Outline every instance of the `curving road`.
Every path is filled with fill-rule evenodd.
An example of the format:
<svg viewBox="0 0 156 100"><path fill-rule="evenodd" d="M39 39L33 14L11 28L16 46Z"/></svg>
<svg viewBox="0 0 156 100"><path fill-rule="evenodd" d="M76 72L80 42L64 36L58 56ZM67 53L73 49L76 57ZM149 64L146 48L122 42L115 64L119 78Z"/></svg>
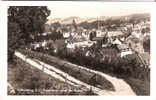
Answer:
<svg viewBox="0 0 156 100"><path fill-rule="evenodd" d="M124 80L114 77L111 76L101 72L93 70L80 66L78 66L74 64L67 62L65 62L73 66L78 67L82 70L85 70L91 73L94 73L106 78L106 79L112 83L115 88L115 91L112 91L102 90L98 88L85 83L69 75L58 69L53 66L47 64L43 62L38 60L36 61L33 60L29 58L25 58L27 57L19 52L15 52L15 55L28 63L33 66L41 70L44 70L45 73L52 75L52 76L57 78L62 81L66 81L68 83L72 85L83 87L86 89L88 89L92 88L92 91L97 94L100 95L119 95L126 96L131 95L135 96L136 94L131 88ZM65 76L66 78L66 79L64 78ZM50 70L51 69L53 70Z"/></svg>

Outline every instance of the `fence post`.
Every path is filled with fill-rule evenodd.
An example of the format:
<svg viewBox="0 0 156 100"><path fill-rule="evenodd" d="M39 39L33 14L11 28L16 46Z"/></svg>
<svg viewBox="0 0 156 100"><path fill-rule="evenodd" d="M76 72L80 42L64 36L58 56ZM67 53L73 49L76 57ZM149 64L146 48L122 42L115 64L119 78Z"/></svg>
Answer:
<svg viewBox="0 0 156 100"><path fill-rule="evenodd" d="M66 73L65 80L66 85L67 83L67 75Z"/></svg>
<svg viewBox="0 0 156 100"><path fill-rule="evenodd" d="M44 63L42 66L42 70L44 73Z"/></svg>

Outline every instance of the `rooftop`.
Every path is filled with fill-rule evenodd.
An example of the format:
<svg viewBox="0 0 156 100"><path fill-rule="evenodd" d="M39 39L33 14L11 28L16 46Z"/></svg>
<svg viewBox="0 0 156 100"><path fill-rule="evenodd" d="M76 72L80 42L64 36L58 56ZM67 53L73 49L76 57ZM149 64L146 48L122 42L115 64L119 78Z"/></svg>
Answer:
<svg viewBox="0 0 156 100"><path fill-rule="evenodd" d="M124 35L123 32L119 31L118 31L109 31L108 33L108 37L113 37L118 36L121 35L119 36Z"/></svg>
<svg viewBox="0 0 156 100"><path fill-rule="evenodd" d="M129 46L126 44L122 44L117 46L119 50L125 49L129 49Z"/></svg>

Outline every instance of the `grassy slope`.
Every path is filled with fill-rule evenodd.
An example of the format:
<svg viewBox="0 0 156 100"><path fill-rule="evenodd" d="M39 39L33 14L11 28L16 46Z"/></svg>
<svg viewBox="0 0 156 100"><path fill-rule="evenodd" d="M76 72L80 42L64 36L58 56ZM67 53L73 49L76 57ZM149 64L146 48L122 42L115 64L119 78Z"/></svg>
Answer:
<svg viewBox="0 0 156 100"><path fill-rule="evenodd" d="M150 82L146 80L142 81L144 80L142 80L131 78L127 78L123 80L126 81L131 87L136 94L140 96L144 95L148 95L146 96L150 95Z"/></svg>
<svg viewBox="0 0 156 100"><path fill-rule="evenodd" d="M17 59L16 62L17 62L16 64L10 63L8 65L8 81L14 88L19 89L28 89L30 88L31 90L32 84L32 77L36 77L40 80L36 82L38 83L36 84L39 84L39 89L42 89L49 88L49 90L63 90L74 89L79 90L78 88L65 83L60 81L55 78L50 76L35 68L30 65L19 59ZM60 94L72 94L70 93L57 93ZM83 92L81 93L77 93L82 95L85 93ZM42 94L47 94L45 93L44 93ZM55 93L54 94L55 96Z"/></svg>
<svg viewBox="0 0 156 100"><path fill-rule="evenodd" d="M150 81L146 80L143 81L141 80L129 77L125 78L125 77L122 78L130 85L134 92L138 95L150 95ZM38 57L40 54L41 53L37 53ZM113 76L115 76L114 73ZM110 75L112 74L111 72ZM48 58L47 56L46 58Z"/></svg>

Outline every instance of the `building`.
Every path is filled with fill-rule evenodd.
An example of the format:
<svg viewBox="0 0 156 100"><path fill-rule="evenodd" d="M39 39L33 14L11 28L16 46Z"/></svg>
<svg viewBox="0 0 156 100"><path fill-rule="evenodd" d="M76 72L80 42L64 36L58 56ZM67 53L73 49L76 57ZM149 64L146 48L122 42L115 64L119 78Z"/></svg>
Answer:
<svg viewBox="0 0 156 100"><path fill-rule="evenodd" d="M63 37L66 39L70 37L70 33L69 32L65 32L64 34L63 32Z"/></svg>
<svg viewBox="0 0 156 100"><path fill-rule="evenodd" d="M122 43L122 41L120 39L116 38L112 43L112 44L121 45Z"/></svg>
<svg viewBox="0 0 156 100"><path fill-rule="evenodd" d="M75 49L77 46L78 48L81 47L83 48L92 46L95 42L86 40L84 37L78 36L76 37L74 37L66 42L67 44L67 48L71 49Z"/></svg>
<svg viewBox="0 0 156 100"><path fill-rule="evenodd" d="M96 37L100 37L104 36L107 32L100 30L96 30Z"/></svg>
<svg viewBox="0 0 156 100"><path fill-rule="evenodd" d="M120 44L122 45L117 45L117 47L120 53L120 57L125 57L123 56L129 55L134 53L131 48L128 48L130 47L126 44Z"/></svg>
<svg viewBox="0 0 156 100"><path fill-rule="evenodd" d="M108 37L119 37L123 35L124 35L124 33L120 31L108 31Z"/></svg>

